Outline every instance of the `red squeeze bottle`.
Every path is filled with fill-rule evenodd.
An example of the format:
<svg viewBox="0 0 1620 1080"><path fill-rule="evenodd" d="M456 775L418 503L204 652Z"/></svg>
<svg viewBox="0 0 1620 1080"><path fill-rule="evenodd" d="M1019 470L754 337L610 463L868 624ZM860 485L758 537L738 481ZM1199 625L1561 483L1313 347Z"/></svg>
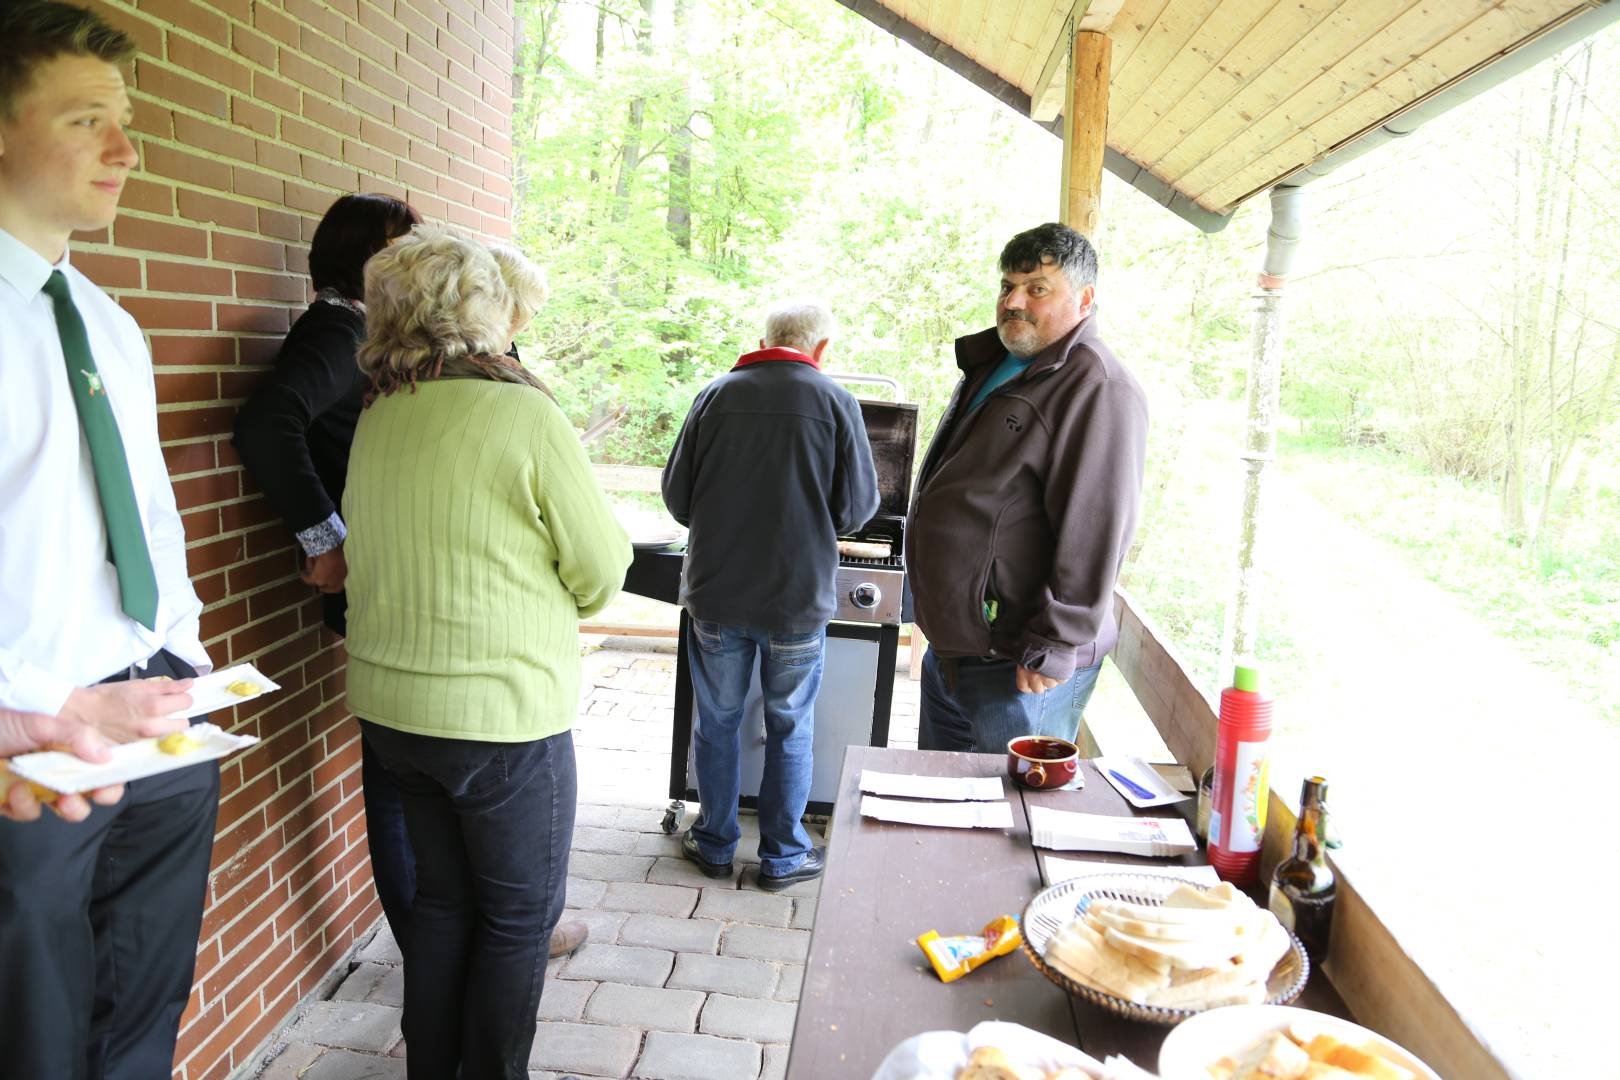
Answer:
<svg viewBox="0 0 1620 1080"><path fill-rule="evenodd" d="M1235 668L1233 684L1221 694L1212 803L1208 841L1208 859L1222 879L1244 888L1256 883L1269 794L1267 741L1271 732L1273 700L1259 691L1259 673L1256 668L1240 665Z"/></svg>

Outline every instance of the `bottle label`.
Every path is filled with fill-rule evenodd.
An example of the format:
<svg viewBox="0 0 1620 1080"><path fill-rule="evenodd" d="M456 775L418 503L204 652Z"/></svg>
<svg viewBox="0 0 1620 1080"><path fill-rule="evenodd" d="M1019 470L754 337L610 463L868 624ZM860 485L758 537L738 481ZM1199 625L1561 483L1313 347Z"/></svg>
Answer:
<svg viewBox="0 0 1620 1080"><path fill-rule="evenodd" d="M1223 846L1229 851L1243 853L1259 851L1264 833L1269 789L1268 783L1269 759L1264 742L1238 742L1235 747L1234 790L1232 798L1233 819L1229 827L1229 835L1222 835Z"/></svg>
<svg viewBox="0 0 1620 1080"><path fill-rule="evenodd" d="M1268 907L1271 912L1283 927L1291 932L1295 930L1295 915L1293 905L1289 898L1277 884L1273 883L1270 887Z"/></svg>

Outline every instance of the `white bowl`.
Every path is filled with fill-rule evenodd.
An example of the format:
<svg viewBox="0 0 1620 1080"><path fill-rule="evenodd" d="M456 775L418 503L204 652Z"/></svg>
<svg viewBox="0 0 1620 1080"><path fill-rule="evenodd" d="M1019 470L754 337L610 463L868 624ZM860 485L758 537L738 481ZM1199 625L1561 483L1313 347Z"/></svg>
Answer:
<svg viewBox="0 0 1620 1080"><path fill-rule="evenodd" d="M1242 1005L1219 1008L1202 1013L1177 1025L1164 1040L1159 1054L1158 1070L1163 1080L1211 1080L1206 1067L1227 1056L1237 1057L1271 1031L1285 1031L1291 1023L1300 1022L1352 1045L1372 1043L1381 1054L1413 1071L1422 1080L1440 1080L1438 1074L1406 1050L1381 1035L1346 1020L1303 1008L1269 1005Z"/></svg>

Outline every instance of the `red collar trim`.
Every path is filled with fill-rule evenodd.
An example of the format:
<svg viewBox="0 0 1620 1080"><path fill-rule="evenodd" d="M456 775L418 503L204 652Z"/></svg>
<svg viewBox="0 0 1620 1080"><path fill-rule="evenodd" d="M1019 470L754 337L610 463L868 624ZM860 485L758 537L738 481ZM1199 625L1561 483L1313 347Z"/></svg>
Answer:
<svg viewBox="0 0 1620 1080"><path fill-rule="evenodd" d="M771 361L785 361L805 363L819 371L819 363L813 356L794 349L783 347L772 347L744 354L740 356L732 371L753 364Z"/></svg>

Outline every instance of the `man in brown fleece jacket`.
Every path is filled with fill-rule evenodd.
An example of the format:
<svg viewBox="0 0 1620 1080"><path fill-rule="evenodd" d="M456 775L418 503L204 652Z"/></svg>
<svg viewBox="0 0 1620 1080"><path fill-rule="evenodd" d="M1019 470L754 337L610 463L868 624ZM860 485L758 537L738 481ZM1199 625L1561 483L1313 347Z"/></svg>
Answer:
<svg viewBox="0 0 1620 1080"><path fill-rule="evenodd" d="M922 466L906 533L907 559L917 622L931 643L923 667L919 747L1000 753L1011 738L1034 732L1074 739L1104 656L1117 638L1112 602L1117 573L1134 534L1145 452L1147 409L1142 388L1099 337L1095 309L1096 254L1086 237L1061 224L1046 224L1016 235L1003 250L996 327L957 340L954 350L962 375Z"/></svg>

